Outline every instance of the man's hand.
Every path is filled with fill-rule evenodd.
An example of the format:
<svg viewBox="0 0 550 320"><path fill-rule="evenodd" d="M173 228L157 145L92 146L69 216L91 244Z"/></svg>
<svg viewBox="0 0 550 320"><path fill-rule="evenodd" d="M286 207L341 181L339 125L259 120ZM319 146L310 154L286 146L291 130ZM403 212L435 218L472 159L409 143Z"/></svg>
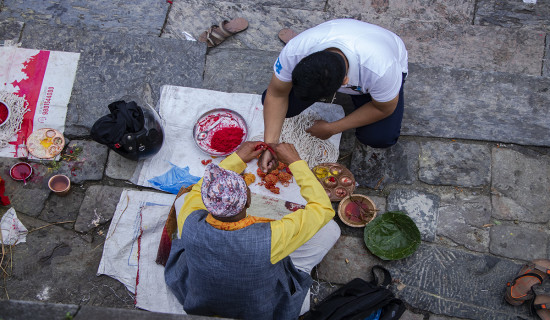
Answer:
<svg viewBox="0 0 550 320"><path fill-rule="evenodd" d="M241 145L236 152L239 157L243 160L243 162L247 163L254 159L263 152L263 149L256 149L257 145L258 145L262 142L259 141L247 141L241 144Z"/></svg>
<svg viewBox="0 0 550 320"><path fill-rule="evenodd" d="M325 140L329 138L336 133L332 132L332 128L331 123L328 122L324 120L316 120L313 125L309 128L305 130L307 132L311 134L311 135L320 139Z"/></svg>
<svg viewBox="0 0 550 320"><path fill-rule="evenodd" d="M260 169L263 173L268 173L272 171L278 167L278 161L277 159L270 150L266 149L259 149L263 151L263 152L258 161L258 165ZM271 148L273 148L273 145L271 145Z"/></svg>
<svg viewBox="0 0 550 320"><path fill-rule="evenodd" d="M302 160L301 159L293 144L283 143L279 144L274 149L279 160L284 163L288 165L296 161Z"/></svg>

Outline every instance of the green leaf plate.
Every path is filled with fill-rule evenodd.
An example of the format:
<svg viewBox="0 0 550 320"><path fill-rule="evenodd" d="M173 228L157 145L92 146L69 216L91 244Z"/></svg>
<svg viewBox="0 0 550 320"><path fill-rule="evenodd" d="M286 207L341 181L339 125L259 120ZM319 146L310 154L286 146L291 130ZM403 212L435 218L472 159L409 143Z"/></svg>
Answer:
<svg viewBox="0 0 550 320"><path fill-rule="evenodd" d="M420 233L414 221L407 215L403 212L399 211L391 211L379 216L370 223L366 225L364 232L364 240L367 247L373 254L384 260L393 260L402 259L411 255L416 251L421 241Z"/></svg>

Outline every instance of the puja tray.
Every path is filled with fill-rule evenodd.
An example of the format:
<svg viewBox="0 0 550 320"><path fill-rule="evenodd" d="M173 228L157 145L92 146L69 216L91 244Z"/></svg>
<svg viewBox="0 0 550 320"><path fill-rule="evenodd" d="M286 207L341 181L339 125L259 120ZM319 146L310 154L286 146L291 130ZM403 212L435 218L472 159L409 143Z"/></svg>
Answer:
<svg viewBox="0 0 550 320"><path fill-rule="evenodd" d="M352 194L355 189L355 180L351 171L342 165L337 163L323 163L314 167L312 170L314 174L324 188L331 201L340 201L347 196Z"/></svg>

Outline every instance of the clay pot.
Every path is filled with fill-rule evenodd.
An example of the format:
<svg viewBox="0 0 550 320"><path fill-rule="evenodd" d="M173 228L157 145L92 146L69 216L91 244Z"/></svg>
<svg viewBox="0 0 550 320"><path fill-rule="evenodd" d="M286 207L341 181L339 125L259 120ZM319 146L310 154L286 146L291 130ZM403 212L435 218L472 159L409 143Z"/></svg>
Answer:
<svg viewBox="0 0 550 320"><path fill-rule="evenodd" d="M51 177L48 183L48 186L56 195L61 196L65 196L69 192L71 185L70 180L67 176L59 174L60 175L55 175Z"/></svg>

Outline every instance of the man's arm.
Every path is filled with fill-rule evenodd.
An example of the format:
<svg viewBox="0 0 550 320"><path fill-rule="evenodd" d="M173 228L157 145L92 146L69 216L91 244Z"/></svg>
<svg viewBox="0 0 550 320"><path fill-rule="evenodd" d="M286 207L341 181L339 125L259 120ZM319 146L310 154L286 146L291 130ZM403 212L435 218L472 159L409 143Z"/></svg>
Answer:
<svg viewBox="0 0 550 320"><path fill-rule="evenodd" d="M399 94L394 98L387 102L380 102L373 100L360 107L350 114L343 118L334 122L327 122L323 120L317 120L312 127L309 128L305 131L316 137L323 139L328 139L333 135L342 132L346 130L368 125L383 119L391 115L394 111L397 105L399 98Z"/></svg>
<svg viewBox="0 0 550 320"><path fill-rule="evenodd" d="M269 143L278 143L282 127L288 107L288 97L292 87L292 82L284 82L280 80L273 74L270 82L268 86L264 102L264 142Z"/></svg>
<svg viewBox="0 0 550 320"><path fill-rule="evenodd" d="M289 163L289 167L292 172L297 183L300 187L300 193L306 199L307 203L304 209L298 210L285 216L280 220L270 222L272 231L271 238L271 263L276 263L287 256L310 239L327 223L333 218L335 214L331 202L324 189L312 172L305 161L300 159L294 147L288 144L280 144L275 149L282 162ZM291 160L282 153L293 154ZM281 150L284 148L288 150Z"/></svg>
<svg viewBox="0 0 550 320"><path fill-rule="evenodd" d="M270 82L268 86L264 102L264 108L263 112L264 116L264 142L271 144L278 144L283 124L288 107L288 97L292 87L292 82L284 82L280 80L273 74ZM270 152L266 151L262 155L258 163L259 167L263 172L267 172L273 169L276 165L276 161L271 162L274 158Z"/></svg>

